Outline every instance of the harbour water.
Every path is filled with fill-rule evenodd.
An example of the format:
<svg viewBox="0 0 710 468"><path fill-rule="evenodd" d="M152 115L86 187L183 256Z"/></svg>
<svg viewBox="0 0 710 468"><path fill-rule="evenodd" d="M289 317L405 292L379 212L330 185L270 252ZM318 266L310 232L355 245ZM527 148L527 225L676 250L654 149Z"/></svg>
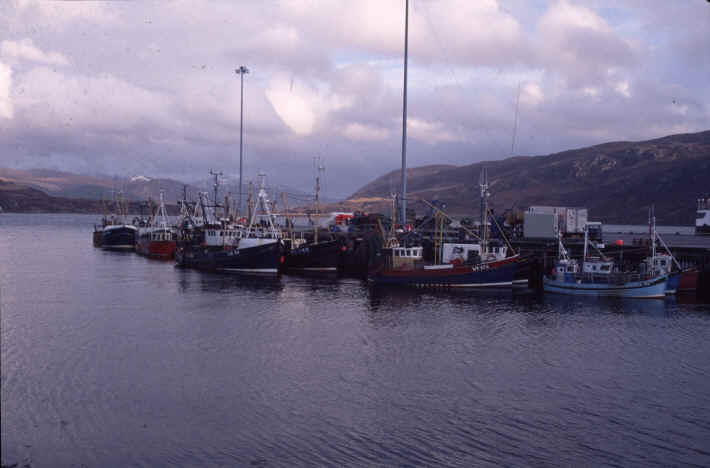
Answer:
<svg viewBox="0 0 710 468"><path fill-rule="evenodd" d="M130 253L107 252L91 247L92 215L1 215L0 220L0 290L2 365L2 464L24 466L467 466L710 466L710 306L675 299L636 301L498 293L440 292L376 289L357 279L321 279L284 276L274 280L245 278L176 269L171 262L149 260Z"/></svg>

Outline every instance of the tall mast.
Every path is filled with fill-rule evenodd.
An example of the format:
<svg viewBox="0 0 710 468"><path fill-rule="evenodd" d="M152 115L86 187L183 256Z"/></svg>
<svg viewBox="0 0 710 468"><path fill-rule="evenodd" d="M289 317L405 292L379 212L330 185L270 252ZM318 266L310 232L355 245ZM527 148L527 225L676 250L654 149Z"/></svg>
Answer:
<svg viewBox="0 0 710 468"><path fill-rule="evenodd" d="M242 191L243 169L243 119L244 75L249 73L248 67L242 66L235 70L236 74L240 75L241 83L240 113L240 155L239 178L239 203L237 212L240 217L242 214Z"/></svg>
<svg viewBox="0 0 710 468"><path fill-rule="evenodd" d="M406 196L407 192L406 187L406 141L407 119L407 74L408 52L408 8L409 0L405 0L405 36L404 59L404 76L403 99L403 119L402 142L402 158L401 181L401 221L403 227L406 223Z"/></svg>

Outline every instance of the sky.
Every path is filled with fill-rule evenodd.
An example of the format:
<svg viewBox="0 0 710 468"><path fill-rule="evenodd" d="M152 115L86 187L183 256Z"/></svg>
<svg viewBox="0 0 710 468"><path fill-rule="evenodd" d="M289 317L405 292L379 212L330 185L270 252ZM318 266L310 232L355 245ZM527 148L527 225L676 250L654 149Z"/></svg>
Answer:
<svg viewBox="0 0 710 468"><path fill-rule="evenodd" d="M401 164L405 0L71 1L3 0L0 4L0 167L56 169L89 174L166 177L187 181L205 179L210 169L222 171L231 182L237 180L239 167L240 78L234 70L244 64L251 72L244 76L244 181L264 171L271 182L312 191L315 157L325 166L324 197L343 197ZM461 165L519 155L541 155L615 140L640 140L710 129L710 3L704 0L410 0L407 143L408 167L436 164Z"/></svg>

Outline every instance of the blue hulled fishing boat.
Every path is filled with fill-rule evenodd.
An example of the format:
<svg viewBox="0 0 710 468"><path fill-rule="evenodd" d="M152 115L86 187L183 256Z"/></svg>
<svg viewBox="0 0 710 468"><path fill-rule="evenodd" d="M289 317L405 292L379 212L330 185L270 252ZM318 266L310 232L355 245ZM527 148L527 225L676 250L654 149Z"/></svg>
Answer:
<svg viewBox="0 0 710 468"><path fill-rule="evenodd" d="M610 296L634 298L664 298L669 275L657 270L646 268L644 262L636 272L623 272L616 267L614 261L603 256L600 252L598 257L588 256L588 226L595 223L588 223L585 227L585 235L584 254L581 262L571 259L559 236L558 243L558 257L551 275L543 279L544 292L573 295L598 296Z"/></svg>

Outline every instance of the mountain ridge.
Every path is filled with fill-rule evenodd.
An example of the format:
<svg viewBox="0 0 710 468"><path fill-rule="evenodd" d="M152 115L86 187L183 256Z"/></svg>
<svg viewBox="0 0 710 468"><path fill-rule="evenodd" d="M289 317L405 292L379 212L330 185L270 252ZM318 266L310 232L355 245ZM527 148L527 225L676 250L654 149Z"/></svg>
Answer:
<svg viewBox="0 0 710 468"><path fill-rule="evenodd" d="M694 224L695 200L710 191L710 131L672 135L645 141L617 141L540 156L516 156L502 160L478 162L462 166L428 166L407 169L408 199L438 200L447 204L447 211L453 214L479 216L479 195L478 178L481 168L487 167L492 207L497 211L512 207L524 209L532 205L584 206L590 208L590 218L615 223L646 222L646 207L655 204L659 222L670 224ZM401 188L399 180L401 170L395 170L368 183L349 197L343 205L357 204L358 200L368 200L361 205L367 210L391 210L390 190Z"/></svg>

